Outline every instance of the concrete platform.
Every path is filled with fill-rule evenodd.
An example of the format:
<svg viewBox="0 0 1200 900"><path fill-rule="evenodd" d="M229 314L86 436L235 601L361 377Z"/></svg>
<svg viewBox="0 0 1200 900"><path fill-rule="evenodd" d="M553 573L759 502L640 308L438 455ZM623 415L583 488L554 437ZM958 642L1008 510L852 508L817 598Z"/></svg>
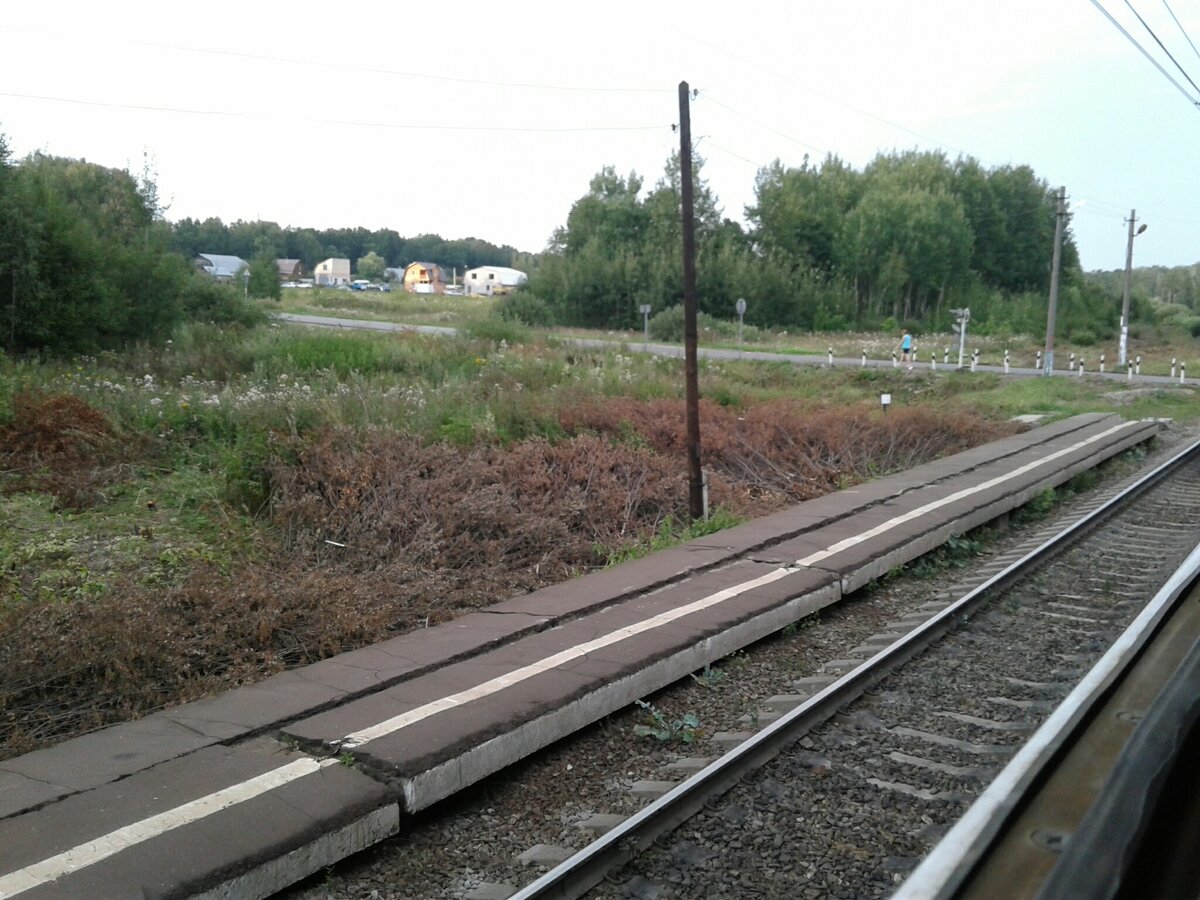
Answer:
<svg viewBox="0 0 1200 900"><path fill-rule="evenodd" d="M500 603L480 612L265 680L256 685L95 733L0 764L0 899L12 896L263 896L394 831L401 812L422 809L610 713L837 600L870 580L1156 433L1159 426L1096 414L1075 417L797 506L661 553ZM144 835L146 816L158 823L216 802L220 810L128 844L128 834ZM227 807L220 799L282 772L297 776ZM96 859L100 844L114 851Z"/></svg>
<svg viewBox="0 0 1200 900"><path fill-rule="evenodd" d="M399 811L394 794L383 785L336 760L317 760L265 740L236 748L210 747L18 817L0 820L0 898L79 898L83 900L207 895L244 898L265 896L398 831Z"/></svg>

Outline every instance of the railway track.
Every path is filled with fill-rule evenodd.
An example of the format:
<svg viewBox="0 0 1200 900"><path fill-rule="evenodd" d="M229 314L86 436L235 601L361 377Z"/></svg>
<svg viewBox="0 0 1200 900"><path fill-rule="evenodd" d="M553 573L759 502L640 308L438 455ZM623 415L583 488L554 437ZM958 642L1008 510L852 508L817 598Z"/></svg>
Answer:
<svg viewBox="0 0 1200 900"><path fill-rule="evenodd" d="M665 726L682 724L688 706L700 708L704 734L687 746L632 741L633 722L647 722L647 712L625 712L412 823L407 833L324 878L288 893L296 897L504 897L575 850L574 858L525 888L518 896L576 896L593 884L590 896L872 896L892 892L1136 614L1161 581L1195 545L1200 531L1200 464L1181 454L1163 485L1138 485L1052 547L1045 545L1050 526L972 568L962 597L901 580L826 615L811 629L773 641L651 701ZM721 719L702 706L717 696L744 709L742 728L766 725L754 740L714 759L739 734L713 734ZM890 657L891 674L883 676L865 662L871 657ZM1094 497L1070 514L1073 519L1102 505ZM707 766L699 778L672 784L685 772ZM581 850L588 834L614 829Z"/></svg>

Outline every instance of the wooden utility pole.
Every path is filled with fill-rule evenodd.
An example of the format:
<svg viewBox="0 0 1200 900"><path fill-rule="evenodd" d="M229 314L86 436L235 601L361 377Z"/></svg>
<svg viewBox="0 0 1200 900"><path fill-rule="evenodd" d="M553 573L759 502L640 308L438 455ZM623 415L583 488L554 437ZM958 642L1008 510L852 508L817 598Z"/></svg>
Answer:
<svg viewBox="0 0 1200 900"><path fill-rule="evenodd" d="M692 152L690 133L690 94L687 81L680 81L679 88L680 129L680 171L683 250L686 407L688 469L689 477L689 515L694 522L705 515L698 402L697 320L696 269Z"/></svg>
<svg viewBox="0 0 1200 900"><path fill-rule="evenodd" d="M1056 212L1056 223L1052 262L1047 324L1046 346L1043 358L1044 374L1050 376L1053 372L1053 360L1056 322L1056 311L1058 295L1062 239L1066 212L1065 187L1059 187Z"/></svg>

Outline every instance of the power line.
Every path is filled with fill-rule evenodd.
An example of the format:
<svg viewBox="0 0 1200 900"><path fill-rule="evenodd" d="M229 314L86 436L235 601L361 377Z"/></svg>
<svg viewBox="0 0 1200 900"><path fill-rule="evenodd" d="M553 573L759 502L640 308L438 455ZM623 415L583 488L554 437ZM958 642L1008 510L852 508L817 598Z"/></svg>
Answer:
<svg viewBox="0 0 1200 900"><path fill-rule="evenodd" d="M690 34L685 34L689 39L712 48L738 62L758 69L781 81L792 85L823 99L845 107L861 115L913 136L921 140L953 152L961 156L971 155L962 149L949 145L834 96L824 93L766 66L755 60L737 55L726 48Z"/></svg>
<svg viewBox="0 0 1200 900"><path fill-rule="evenodd" d="M720 145L710 139L708 143L712 147L732 157L750 164L759 169L765 168L762 164L757 162Z"/></svg>
<svg viewBox="0 0 1200 900"><path fill-rule="evenodd" d="M568 92L603 93L673 93L671 88L592 86L582 85L565 85L533 82L505 81L442 75L365 66L322 59L311 60L282 56L141 41L125 41L128 45L180 52L279 63L307 67L316 66L368 74L428 80L441 82L499 87ZM0 29L50 34L44 30L6 25L0 25ZM55 37L61 37L61 33L55 33Z"/></svg>
<svg viewBox="0 0 1200 900"><path fill-rule="evenodd" d="M1091 0L1092 4L1149 60L1189 101L1195 107L1200 108L1200 102L1193 98L1181 84L1155 59L1101 4L1098 0Z"/></svg>
<svg viewBox="0 0 1200 900"><path fill-rule="evenodd" d="M1188 74L1170 52L1149 25L1137 11L1129 0L1125 0L1126 4L1135 16L1163 51L1194 89L1200 92L1200 89Z"/></svg>
<svg viewBox="0 0 1200 900"><path fill-rule="evenodd" d="M1195 52L1198 58L1200 58L1200 51L1190 37L1184 27L1167 2L1167 0L1163 0L1163 3L1178 27L1181 33Z"/></svg>
<svg viewBox="0 0 1200 900"><path fill-rule="evenodd" d="M715 104L740 117L760 127L819 154L828 155L827 151L801 140L732 107L718 100L707 91L703 90L700 93L700 98Z"/></svg>
<svg viewBox="0 0 1200 900"><path fill-rule="evenodd" d="M410 130L537 133L610 132L647 131L669 128L667 124L612 126L578 126L556 127L466 125L415 123L378 122L338 119L311 119L317 124ZM81 99L0 91L0 96L21 99L113 109L121 109L142 112L161 112L186 115L246 118L279 119L283 117L268 113L248 113L219 110L142 105L86 100Z"/></svg>

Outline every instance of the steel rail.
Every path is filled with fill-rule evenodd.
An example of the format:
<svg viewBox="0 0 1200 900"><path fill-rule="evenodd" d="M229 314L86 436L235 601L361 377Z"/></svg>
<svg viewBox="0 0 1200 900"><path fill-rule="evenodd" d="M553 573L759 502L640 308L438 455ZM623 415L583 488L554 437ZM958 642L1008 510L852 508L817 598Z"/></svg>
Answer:
<svg viewBox="0 0 1200 900"><path fill-rule="evenodd" d="M1042 772L1069 742L1073 734L1141 652L1182 595L1200 575L1200 547L1195 549L1079 684L1070 693L897 891L892 900L929 900L953 896L961 888Z"/></svg>
<svg viewBox="0 0 1200 900"><path fill-rule="evenodd" d="M1200 451L1200 439L1168 459L1086 515L873 656L683 782L515 894L512 900L579 897L652 843L696 814L706 803L728 791L750 773L765 765L785 748L864 693L875 682L934 643L993 594L1023 577L1026 571L1059 550L1066 543L1172 473Z"/></svg>

